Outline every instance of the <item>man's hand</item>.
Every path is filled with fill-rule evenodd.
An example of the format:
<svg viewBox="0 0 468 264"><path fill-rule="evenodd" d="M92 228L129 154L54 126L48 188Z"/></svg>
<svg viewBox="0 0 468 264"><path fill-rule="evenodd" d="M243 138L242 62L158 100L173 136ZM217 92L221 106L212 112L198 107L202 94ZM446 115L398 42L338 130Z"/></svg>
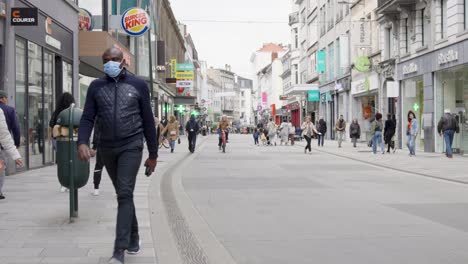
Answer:
<svg viewBox="0 0 468 264"><path fill-rule="evenodd" d="M83 161L89 161L91 157L91 152L89 146L85 144L82 144L78 146L78 149L79 159Z"/></svg>
<svg viewBox="0 0 468 264"><path fill-rule="evenodd" d="M14 161L16 162L15 163L17 167L23 167L23 163L22 159L18 159Z"/></svg>
<svg viewBox="0 0 468 264"><path fill-rule="evenodd" d="M91 152L90 153L91 157L95 157L97 152L98 151L93 149L89 151Z"/></svg>
<svg viewBox="0 0 468 264"><path fill-rule="evenodd" d="M149 167L150 172L153 173L155 170L157 163L157 159L152 159L148 158L145 162L145 166Z"/></svg>

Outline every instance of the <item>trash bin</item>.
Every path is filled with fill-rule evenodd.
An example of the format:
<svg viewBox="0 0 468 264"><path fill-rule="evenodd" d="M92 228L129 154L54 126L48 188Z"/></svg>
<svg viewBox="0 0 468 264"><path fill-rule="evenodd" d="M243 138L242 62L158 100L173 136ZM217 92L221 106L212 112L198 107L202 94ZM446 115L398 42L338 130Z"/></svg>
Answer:
<svg viewBox="0 0 468 264"><path fill-rule="evenodd" d="M89 162L80 160L78 156L77 143L77 132L82 114L82 110L71 106L60 113L57 120L57 123L60 127L60 136L57 137L57 151L56 155L57 165L57 173L60 184L65 187L71 189L78 189L86 185L89 178L90 167ZM69 135L70 131L74 134Z"/></svg>

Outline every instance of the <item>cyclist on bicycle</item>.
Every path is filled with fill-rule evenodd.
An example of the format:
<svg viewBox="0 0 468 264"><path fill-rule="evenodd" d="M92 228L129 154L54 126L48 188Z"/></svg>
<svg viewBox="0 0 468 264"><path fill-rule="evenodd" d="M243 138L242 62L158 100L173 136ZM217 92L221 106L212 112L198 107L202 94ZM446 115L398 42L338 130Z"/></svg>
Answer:
<svg viewBox="0 0 468 264"><path fill-rule="evenodd" d="M229 122L226 115L223 115L218 127L219 133L219 142L218 146L220 151L222 147L222 131L224 131L225 132L226 142L228 142L228 134Z"/></svg>

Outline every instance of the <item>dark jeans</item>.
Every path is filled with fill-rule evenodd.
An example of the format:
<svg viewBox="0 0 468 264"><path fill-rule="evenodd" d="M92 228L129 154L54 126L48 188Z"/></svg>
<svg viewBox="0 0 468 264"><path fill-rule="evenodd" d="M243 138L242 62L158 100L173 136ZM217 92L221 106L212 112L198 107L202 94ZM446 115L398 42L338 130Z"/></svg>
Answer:
<svg viewBox="0 0 468 264"><path fill-rule="evenodd" d="M143 140L138 140L117 148L101 148L102 159L114 186L117 195L118 205L117 221L116 228L115 249L127 249L131 239L134 241L139 239L138 228L138 224L135 212L135 207L133 199L133 194L135 186L137 174L140 168L142 158L143 144Z"/></svg>
<svg viewBox="0 0 468 264"><path fill-rule="evenodd" d="M322 135L318 135L318 146L322 146L323 148L324 142L325 135L323 133Z"/></svg>
<svg viewBox="0 0 468 264"><path fill-rule="evenodd" d="M189 133L188 135L189 147L189 151L193 152L195 151L197 135L196 133Z"/></svg>
<svg viewBox="0 0 468 264"><path fill-rule="evenodd" d="M100 153L100 151L98 151L96 155L96 164L95 164L93 180L94 186L95 189L99 189L100 181L101 183L102 170L104 166L104 164L102 160L102 156Z"/></svg>
<svg viewBox="0 0 468 264"><path fill-rule="evenodd" d="M357 138L358 140L357 136L352 136L351 139L352 139L353 147L357 147Z"/></svg>
<svg viewBox="0 0 468 264"><path fill-rule="evenodd" d="M308 149L310 153L311 151L311 140L312 138L307 136L306 134L304 137L306 139L307 145L305 148L306 150Z"/></svg>
<svg viewBox="0 0 468 264"><path fill-rule="evenodd" d="M446 155L448 156L452 156L453 154L452 146L455 132L455 130L445 130L443 134L445 142L446 148Z"/></svg>
<svg viewBox="0 0 468 264"><path fill-rule="evenodd" d="M254 137L254 141L255 145L258 145L259 144L259 140L257 136L255 139Z"/></svg>

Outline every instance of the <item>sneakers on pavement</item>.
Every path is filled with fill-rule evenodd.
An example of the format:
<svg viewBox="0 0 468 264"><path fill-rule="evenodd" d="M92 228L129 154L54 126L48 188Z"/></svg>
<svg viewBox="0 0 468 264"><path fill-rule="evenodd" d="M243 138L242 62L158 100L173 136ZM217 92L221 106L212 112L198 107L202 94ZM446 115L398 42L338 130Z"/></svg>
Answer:
<svg viewBox="0 0 468 264"><path fill-rule="evenodd" d="M130 244L127 250L127 253L130 254L134 255L139 253L141 245L141 240L139 239L135 241L130 241Z"/></svg>
<svg viewBox="0 0 468 264"><path fill-rule="evenodd" d="M68 188L67 188L63 186L61 186L60 192L64 193L64 192L68 191Z"/></svg>
<svg viewBox="0 0 468 264"><path fill-rule="evenodd" d="M5 199L5 195L4 197L3 193L0 193L0 200L1 200Z"/></svg>
<svg viewBox="0 0 468 264"><path fill-rule="evenodd" d="M99 189L94 189L93 195L95 196L99 196L100 192Z"/></svg>
<svg viewBox="0 0 468 264"><path fill-rule="evenodd" d="M124 264L124 261L125 253L123 249L116 249L113 254L108 263L111 264Z"/></svg>

